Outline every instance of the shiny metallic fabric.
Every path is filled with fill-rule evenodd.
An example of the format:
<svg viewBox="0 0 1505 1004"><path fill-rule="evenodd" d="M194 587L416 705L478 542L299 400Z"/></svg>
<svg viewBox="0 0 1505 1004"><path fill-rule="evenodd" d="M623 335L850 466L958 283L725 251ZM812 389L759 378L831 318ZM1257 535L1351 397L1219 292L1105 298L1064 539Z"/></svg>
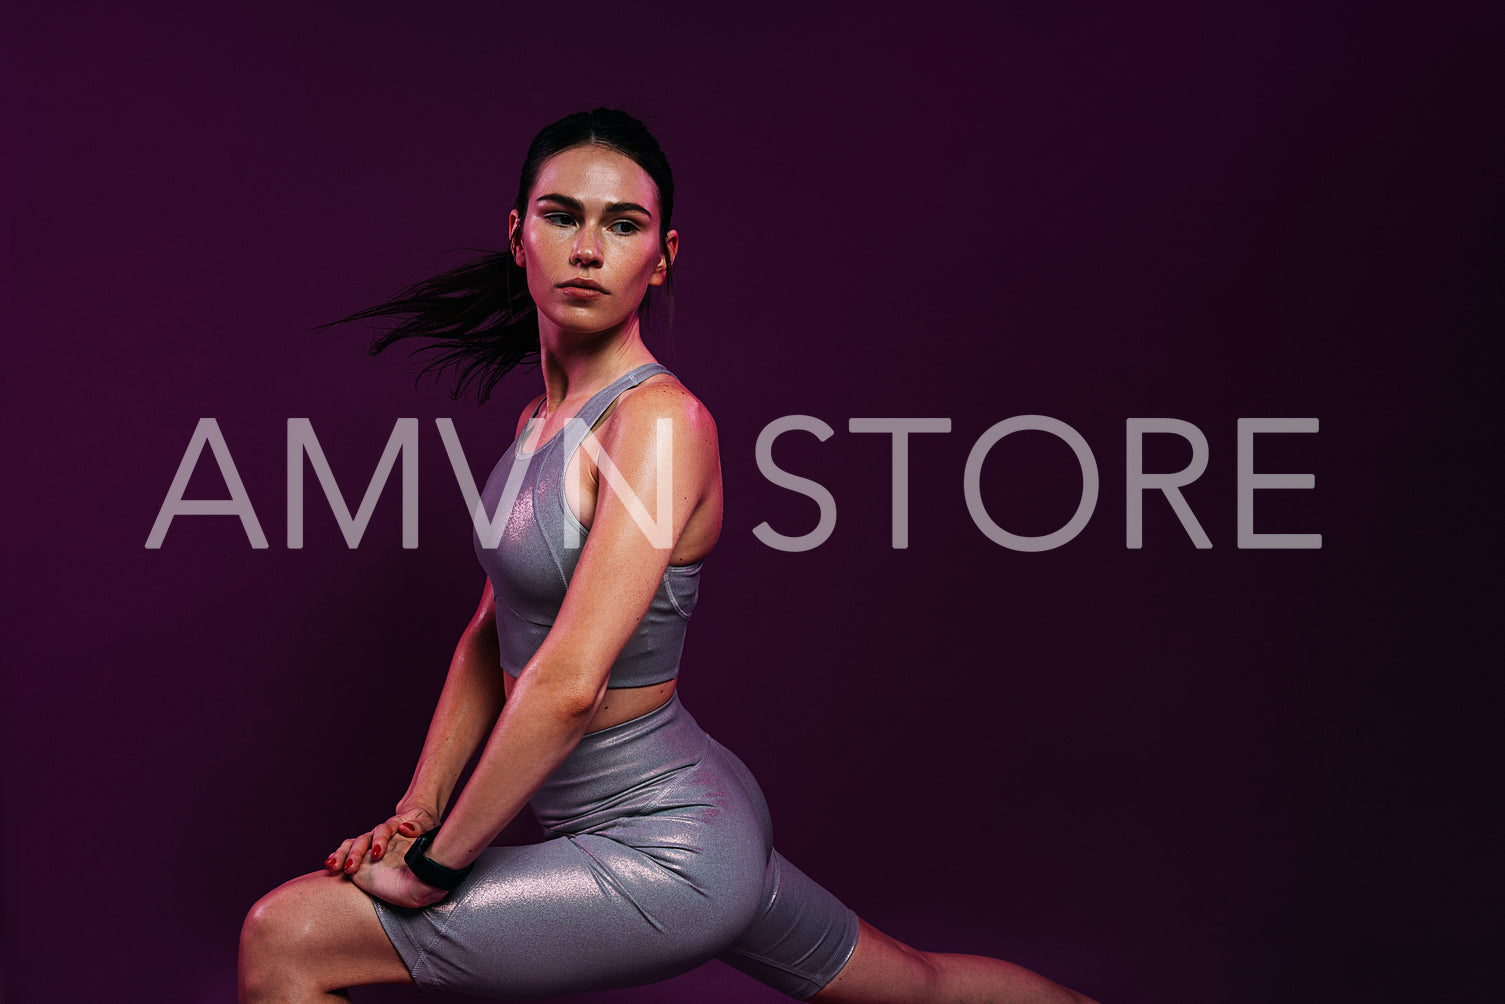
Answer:
<svg viewBox="0 0 1505 1004"><path fill-rule="evenodd" d="M830 981L849 958L857 939L857 916L773 851L768 810L757 784L741 761L701 730L676 696L644 717L587 736L537 793L531 806L550 838L536 845L490 848L477 859L474 871L439 905L414 911L373 900L382 924L417 983L491 997L549 996L666 980L716 956L794 998L805 999Z"/></svg>

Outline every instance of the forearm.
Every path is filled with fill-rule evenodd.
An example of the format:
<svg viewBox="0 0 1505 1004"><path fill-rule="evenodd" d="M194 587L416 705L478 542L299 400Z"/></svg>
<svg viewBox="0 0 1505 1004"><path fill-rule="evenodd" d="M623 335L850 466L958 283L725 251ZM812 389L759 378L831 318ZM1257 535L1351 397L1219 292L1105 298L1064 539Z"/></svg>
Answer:
<svg viewBox="0 0 1505 1004"><path fill-rule="evenodd" d="M432 808L436 817L443 812L465 765L496 722L505 702L503 671L499 666L494 636L473 626L465 632L457 646L410 785L399 806L421 805Z"/></svg>
<svg viewBox="0 0 1505 1004"><path fill-rule="evenodd" d="M590 698L567 683L553 684L547 674L534 666L519 679L490 736L475 769L448 816L429 853L434 861L456 869L470 863L526 804L540 786L578 744L604 694L604 686Z"/></svg>

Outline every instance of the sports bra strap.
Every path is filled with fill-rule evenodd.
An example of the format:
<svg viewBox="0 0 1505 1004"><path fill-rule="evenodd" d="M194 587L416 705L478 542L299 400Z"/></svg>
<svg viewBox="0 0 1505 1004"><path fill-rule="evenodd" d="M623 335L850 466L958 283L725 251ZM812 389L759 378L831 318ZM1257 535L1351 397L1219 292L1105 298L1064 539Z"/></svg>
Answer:
<svg viewBox="0 0 1505 1004"><path fill-rule="evenodd" d="M626 390L657 374L670 372L664 365L655 362L643 365L627 372L599 391L588 400L566 426L561 435L561 459L567 462L583 442L586 436L599 420L609 406Z"/></svg>

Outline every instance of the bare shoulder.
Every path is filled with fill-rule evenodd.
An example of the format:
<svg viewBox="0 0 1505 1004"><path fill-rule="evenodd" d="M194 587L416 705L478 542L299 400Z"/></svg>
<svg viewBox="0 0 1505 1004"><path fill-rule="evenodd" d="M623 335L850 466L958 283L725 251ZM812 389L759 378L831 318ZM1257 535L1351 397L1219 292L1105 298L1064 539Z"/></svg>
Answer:
<svg viewBox="0 0 1505 1004"><path fill-rule="evenodd" d="M654 539L655 559L686 566L710 552L719 536L722 516L722 480L715 423L706 407L677 380L666 378L643 383L623 394L600 431L601 458L609 458L614 472L597 459L600 508L592 514L592 533L605 524L614 528L615 537L635 543L642 539L640 516L645 503L649 520L667 519L675 535L668 541ZM636 499L627 505L618 504L630 496ZM661 563L655 581L663 574Z"/></svg>
<svg viewBox="0 0 1505 1004"><path fill-rule="evenodd" d="M717 429L712 415L702 402L676 379L665 375L646 381L622 395L618 400L616 409L603 432L603 439L609 448L613 443L624 445L653 441L665 420L672 432L676 455L687 447L696 452L708 451L714 456L717 446Z"/></svg>

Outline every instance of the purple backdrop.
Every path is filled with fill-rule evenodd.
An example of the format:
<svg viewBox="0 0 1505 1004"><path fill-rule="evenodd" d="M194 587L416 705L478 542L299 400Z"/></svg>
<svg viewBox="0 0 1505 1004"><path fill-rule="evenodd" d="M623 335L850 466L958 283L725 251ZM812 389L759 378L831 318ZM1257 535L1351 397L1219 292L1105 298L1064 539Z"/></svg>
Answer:
<svg viewBox="0 0 1505 1004"><path fill-rule="evenodd" d="M1081 3L594 11L454 4L62 5L10 13L13 321L7 332L6 986L13 1001L233 1001L236 932L253 899L384 816L405 787L453 644L483 584L434 417L452 416L477 474L489 468L538 376L510 379L485 408L415 388L406 363L363 358L361 331L307 332L438 268L445 248L498 245L525 144L537 126L578 107L623 103L651 119L680 181L677 323L650 344L718 416L729 505L685 654L682 696L705 726L748 761L770 795L781 849L881 928L923 947L1002 954L1112 1002L1478 999L1489 991L1499 838L1493 684L1501 585L1491 341L1500 333L1501 161L1497 22L1461 9L1296 3L1231 8L1182 0L1117 10ZM1101 471L1101 497L1088 527L1060 549L1028 554L994 545L969 517L962 483L969 450L994 422L1022 413L1054 416L1082 433ZM395 475L358 549L347 548L310 474L306 546L286 547L286 421L308 417L353 507L397 418L420 419L420 547L404 551ZM1169 416L1197 424L1210 445L1208 472L1184 493L1215 547L1198 551L1159 494L1146 498L1144 548L1125 548L1125 420ZM1064 445L1036 432L997 445L979 483L992 519L1017 533L1048 533L1071 515L1081 480ZM272 546L255 551L232 517L180 517L158 550L143 545L199 418L215 416ZM1319 434L1260 437L1258 470L1315 473L1316 490L1258 492L1257 530L1322 533L1319 551L1236 547L1236 421L1258 416L1319 418ZM818 508L759 473L754 444L768 422L797 413L821 418L836 434L780 437L775 460L833 492L839 517L827 543L798 555L764 546L752 527L807 533ZM949 417L952 432L912 437L909 548L890 547L890 440L847 431L854 417ZM603 1002L779 999L718 964L666 984L588 998ZM1146 451L1149 470L1177 471L1191 450L1162 435ZM454 999L395 988L355 992L358 1002ZM225 496L206 452L188 494Z"/></svg>

